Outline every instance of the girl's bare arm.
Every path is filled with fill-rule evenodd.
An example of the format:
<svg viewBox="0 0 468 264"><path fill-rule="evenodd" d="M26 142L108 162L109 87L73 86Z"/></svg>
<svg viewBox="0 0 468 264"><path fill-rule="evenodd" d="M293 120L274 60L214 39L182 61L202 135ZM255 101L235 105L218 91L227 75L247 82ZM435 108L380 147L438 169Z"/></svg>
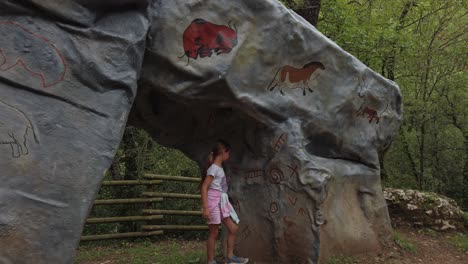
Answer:
<svg viewBox="0 0 468 264"><path fill-rule="evenodd" d="M214 178L212 175L207 175L201 187L201 193L203 209L208 209L208 201L207 196L208 188L211 184Z"/></svg>

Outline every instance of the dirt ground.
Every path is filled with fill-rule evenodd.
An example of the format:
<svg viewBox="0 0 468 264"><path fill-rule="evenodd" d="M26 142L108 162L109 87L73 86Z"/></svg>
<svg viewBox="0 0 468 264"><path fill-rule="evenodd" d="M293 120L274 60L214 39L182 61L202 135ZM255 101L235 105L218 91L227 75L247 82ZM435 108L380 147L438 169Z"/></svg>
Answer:
<svg viewBox="0 0 468 264"><path fill-rule="evenodd" d="M357 257L354 263L371 264L383 263L390 264L412 264L416 263L433 264L468 264L468 251L464 252L463 250L458 248L451 242L452 238L458 234L454 232L448 233L442 233L425 229L416 229L408 227L398 227L396 230L409 244L414 246L414 251L406 249L396 243L392 243L384 247L383 253L377 254L370 254Z"/></svg>
<svg viewBox="0 0 468 264"><path fill-rule="evenodd" d="M460 233L451 232L449 233L442 233L425 229L417 229L405 226L401 226L394 229L398 235L400 243L391 242L383 247L383 251L379 254L373 253L359 256L338 258L328 262L328 264L415 264L423 263L428 264L468 264L468 249L465 244L465 251L455 246L452 241L454 236L460 235ZM79 248L76 264L172 264L201 263L197 260L203 259L205 255L205 241L197 241L170 240L170 241L131 243L126 242L119 246L115 244L107 246L83 246Z"/></svg>

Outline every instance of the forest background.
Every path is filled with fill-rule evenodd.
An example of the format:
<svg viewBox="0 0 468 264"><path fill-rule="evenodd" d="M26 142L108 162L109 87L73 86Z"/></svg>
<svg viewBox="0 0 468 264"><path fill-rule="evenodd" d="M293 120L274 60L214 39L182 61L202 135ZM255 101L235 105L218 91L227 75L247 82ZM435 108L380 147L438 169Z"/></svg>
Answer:
<svg viewBox="0 0 468 264"><path fill-rule="evenodd" d="M388 187L435 192L455 199L461 208L468 211L468 76L467 72L468 46L468 1L455 0L282 0L284 4L304 17L326 36L378 73L399 84L403 97L404 120L398 135L388 151L381 159L381 175L383 186ZM148 172L167 175L200 176L199 167L179 151L159 145L144 131L128 126L106 179L121 180L142 179L143 173ZM139 229L138 222L85 225L84 235L91 234L135 231ZM142 205L115 205L110 207L98 206L92 209L92 216L111 216L138 215ZM110 187L102 186L97 199L138 197L145 187ZM161 204L158 209L200 210L199 200L186 201L173 199ZM196 184L165 182L158 189L165 192L194 193L198 192ZM175 224L203 224L202 218L168 218L163 221ZM197 236L197 232L171 232L168 236Z"/></svg>

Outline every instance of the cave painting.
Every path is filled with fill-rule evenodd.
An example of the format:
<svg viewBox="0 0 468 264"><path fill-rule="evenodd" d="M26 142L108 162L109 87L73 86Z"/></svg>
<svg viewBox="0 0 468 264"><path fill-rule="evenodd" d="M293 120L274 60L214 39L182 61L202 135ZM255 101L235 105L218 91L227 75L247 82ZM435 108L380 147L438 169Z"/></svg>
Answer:
<svg viewBox="0 0 468 264"><path fill-rule="evenodd" d="M183 34L183 39L184 55L180 56L179 58L187 57L187 66L191 57L193 59L208 57L212 57L213 51L217 55L229 53L237 44L237 31L235 25L231 26L229 21L228 26L215 24L200 18L196 18L185 30Z"/></svg>
<svg viewBox="0 0 468 264"><path fill-rule="evenodd" d="M29 155L29 150L27 146L29 137L32 137L36 143L39 143L38 139L37 139L35 130L28 116L21 110L1 100L0 101L0 145L9 145L11 150L11 156L15 158L19 158L23 155ZM0 151L4 151L2 148Z"/></svg>
<svg viewBox="0 0 468 264"><path fill-rule="evenodd" d="M296 68L290 65L286 65L278 69L273 79L268 87L268 90L272 91L277 87L282 95L285 95L282 88L286 87L290 89L302 88L304 97L306 94L306 89L312 93L313 91L309 85L312 76L318 69L325 70L325 66L320 62L314 61L304 65L302 68Z"/></svg>
<svg viewBox="0 0 468 264"><path fill-rule="evenodd" d="M278 153L281 149L281 148L286 142L286 137L285 133L282 133L278 138L273 145L273 151L274 153Z"/></svg>
<svg viewBox="0 0 468 264"><path fill-rule="evenodd" d="M22 67L32 76L38 80L43 88L47 88L55 85L64 79L67 69L67 64L61 52L46 38L29 30L17 23L9 21L0 21L0 73L9 71L13 69L17 66Z"/></svg>
<svg viewBox="0 0 468 264"><path fill-rule="evenodd" d="M263 177L263 171L260 169L254 169L252 170L244 171L244 176L245 180L257 178Z"/></svg>
<svg viewBox="0 0 468 264"><path fill-rule="evenodd" d="M270 180L272 184L278 184L282 181L284 180L284 175L280 168L274 167L272 167L269 173L270 177Z"/></svg>
<svg viewBox="0 0 468 264"><path fill-rule="evenodd" d="M379 124L382 114L385 113L388 107L388 100L384 97L378 96L373 92L369 89L366 89L367 87L365 80L359 79L359 88L358 95L363 101L356 113L358 117L362 117L367 118L370 125L375 119L375 124ZM366 84L366 88L363 87L361 83Z"/></svg>
<svg viewBox="0 0 468 264"><path fill-rule="evenodd" d="M376 109L370 107L365 104L367 103L363 103L360 108L357 112L358 116L362 116L366 117L369 121L369 123L373 123L371 122L375 119L376 122L374 123L378 124L380 121L381 113L380 116ZM386 111L384 109L384 111L382 113Z"/></svg>
<svg viewBox="0 0 468 264"><path fill-rule="evenodd" d="M277 213L279 209L278 208L278 204L275 202L271 202L270 207L270 212L274 214L275 213Z"/></svg>

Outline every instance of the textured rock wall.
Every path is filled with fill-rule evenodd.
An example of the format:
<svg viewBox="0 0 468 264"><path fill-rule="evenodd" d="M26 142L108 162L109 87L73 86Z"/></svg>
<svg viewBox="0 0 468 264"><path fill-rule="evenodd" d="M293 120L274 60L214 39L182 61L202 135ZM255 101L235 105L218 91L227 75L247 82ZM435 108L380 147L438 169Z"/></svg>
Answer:
<svg viewBox="0 0 468 264"><path fill-rule="evenodd" d="M402 110L399 90L396 85L378 75L324 36L304 20L275 1L181 1L157 2L150 30L138 95L130 118L131 122L148 130L161 143L181 149L190 157L202 164L216 138L226 138L233 146L231 158L227 164L231 194L241 219L238 243L239 254L248 256L261 263L316 263L320 253L323 258L339 252L352 253L378 249L378 238L389 233L390 224L380 185L378 156L389 146L400 125Z"/></svg>
<svg viewBox="0 0 468 264"><path fill-rule="evenodd" d="M304 20L275 1L261 0L226 1L194 0L158 1L38 1L32 0L19 3L8 1L0 2L0 93L0 163L2 170L0 192L0 263L71 263L83 224L105 170L109 166L122 135L128 112L134 99L138 80L138 92L130 119L131 123L144 128L160 143L180 149L202 165L213 142L219 138L227 139L233 146L233 153L227 165L231 195L241 219L237 248L240 254L250 256L259 263L316 263L319 258L338 252L355 252L376 249L378 239L391 229L380 185L378 156L388 148L401 122L401 98L397 85L379 76L324 36Z"/></svg>
<svg viewBox="0 0 468 264"><path fill-rule="evenodd" d="M79 3L70 1L0 1L0 225L0 264L36 263L40 264L73 263L74 252L78 244L84 222L106 169L108 168L118 146L131 104L136 92L138 74L142 63L147 29L149 25L145 7L136 5L116 7L107 13L108 7L89 7L100 12L92 11Z"/></svg>

